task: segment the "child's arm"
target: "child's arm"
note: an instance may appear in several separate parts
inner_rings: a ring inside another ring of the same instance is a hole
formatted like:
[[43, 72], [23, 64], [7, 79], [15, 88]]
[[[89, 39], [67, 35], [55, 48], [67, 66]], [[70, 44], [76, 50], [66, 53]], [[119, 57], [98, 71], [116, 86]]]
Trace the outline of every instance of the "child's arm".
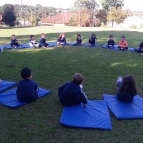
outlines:
[[64, 88], [67, 83], [58, 88], [58, 95], [62, 92]]
[[65, 40], [65, 45], [66, 43], [66, 38], [64, 38]]

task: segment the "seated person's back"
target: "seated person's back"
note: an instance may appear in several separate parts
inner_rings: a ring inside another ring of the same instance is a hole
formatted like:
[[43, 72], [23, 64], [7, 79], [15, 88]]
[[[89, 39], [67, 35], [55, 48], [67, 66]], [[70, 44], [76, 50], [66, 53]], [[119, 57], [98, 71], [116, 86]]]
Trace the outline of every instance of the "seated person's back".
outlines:
[[83, 85], [81, 85], [83, 80], [83, 76], [81, 74], [77, 73], [76, 73], [73, 78], [72, 82], [67, 83], [59, 88], [58, 90], [58, 94], [60, 101], [61, 102], [63, 106], [70, 106], [80, 104], [82, 102], [86, 107], [87, 101], [86, 96], [84, 92], [83, 93], [81, 86]]
[[37, 84], [32, 80], [32, 74], [30, 69], [26, 68], [24, 68], [23, 70], [22, 68], [21, 75], [23, 79], [23, 80], [20, 81], [18, 85], [18, 87], [16, 91], [17, 95], [17, 99], [21, 101], [22, 102], [31, 102], [36, 100], [38, 96], [38, 89], [39, 89]]
[[137, 90], [135, 81], [133, 77], [134, 76], [129, 75], [127, 77], [126, 75], [123, 79], [123, 80], [122, 82], [122, 77], [118, 77], [117, 82], [116, 82], [118, 86], [118, 91], [117, 96], [118, 100], [125, 102], [132, 102], [132, 101], [135, 95], [136, 97], [137, 93]]

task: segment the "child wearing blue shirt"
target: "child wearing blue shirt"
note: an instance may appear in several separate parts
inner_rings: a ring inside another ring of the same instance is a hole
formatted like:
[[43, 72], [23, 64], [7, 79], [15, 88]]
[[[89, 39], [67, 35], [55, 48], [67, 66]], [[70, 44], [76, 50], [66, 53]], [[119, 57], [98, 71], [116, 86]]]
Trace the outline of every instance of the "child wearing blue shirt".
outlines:
[[110, 34], [109, 39], [107, 43], [107, 48], [112, 49], [114, 48], [115, 43], [113, 39], [113, 35], [111, 35]]
[[81, 46], [82, 45], [82, 41], [81, 36], [80, 34], [77, 34], [76, 43], [73, 45], [77, 46]]
[[87, 98], [85, 94], [82, 90], [82, 88], [83, 76], [81, 74], [77, 73], [73, 76], [73, 77], [72, 81], [65, 84], [58, 89], [58, 93], [59, 99], [62, 105], [65, 106], [71, 106], [79, 104], [82, 102], [85, 107], [87, 103]]
[[19, 46], [18, 41], [16, 38], [17, 37], [13, 34], [11, 38], [11, 44], [10, 42], [11, 47], [17, 48]]
[[39, 47], [48, 47], [49, 46], [47, 42], [46, 44], [45, 34], [43, 32], [41, 35], [41, 39], [39, 43]]
[[26, 103], [32, 102], [36, 100], [38, 96], [39, 87], [38, 86], [32, 79], [32, 73], [30, 69], [29, 68], [26, 68], [22, 69], [21, 73], [21, 77], [24, 79], [20, 81], [17, 88], [16, 92], [17, 96], [17, 99], [22, 102], [28, 102]]
[[63, 33], [61, 33], [58, 38], [57, 43], [58, 46], [62, 46], [66, 45], [66, 41], [65, 34]]
[[95, 46], [97, 37], [96, 36], [94, 33], [92, 33], [91, 38], [89, 40], [89, 46]]
[[123, 102], [132, 102], [132, 101], [135, 95], [136, 97], [137, 93], [137, 89], [135, 81], [132, 75], [129, 75], [125, 76], [122, 80], [122, 78], [120, 75], [118, 78], [116, 82], [116, 83], [118, 87], [118, 91], [117, 96], [118, 100], [122, 101]]

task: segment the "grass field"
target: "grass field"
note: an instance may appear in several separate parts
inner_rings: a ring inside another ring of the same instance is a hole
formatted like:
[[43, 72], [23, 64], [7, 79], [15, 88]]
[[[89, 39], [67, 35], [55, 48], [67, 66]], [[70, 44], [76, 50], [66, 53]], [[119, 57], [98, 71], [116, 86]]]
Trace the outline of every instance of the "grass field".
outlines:
[[[139, 95], [143, 96], [143, 87], [142, 89], [143, 79], [142, 72], [143, 68], [142, 55], [130, 51], [122, 52], [102, 49], [101, 47], [94, 48], [80, 47], [54, 47], [56, 48], [42, 49], [34, 49], [12, 50], [5, 50], [0, 56], [0, 78], [5, 80], [18, 81], [21, 79], [20, 72], [23, 67], [28, 67], [32, 69], [33, 75], [33, 80], [37, 82], [39, 86], [47, 89], [51, 89], [52, 93], [49, 95], [37, 100], [37, 101], [22, 107], [15, 109], [11, 109], [4, 106], [0, 105], [0, 111], [1, 115], [0, 120], [0, 143], [143, 143], [143, 120], [117, 120], [111, 112], [110, 113], [113, 127], [113, 131], [90, 129], [78, 129], [66, 127], [59, 124], [59, 122], [63, 107], [59, 102], [57, 95], [57, 90], [59, 86], [70, 80], [75, 72], [81, 73], [84, 77], [84, 91], [88, 97], [88, 99], [94, 100], [102, 99], [102, 93], [111, 94], [116, 94], [116, 78], [120, 75], [124, 76], [128, 74], [134, 75], [138, 88]], [[143, 41], [142, 36], [142, 31], [134, 31], [117, 29], [85, 28], [59, 27], [34, 27], [29, 28], [0, 28], [0, 45], [9, 43], [11, 34], [16, 34], [18, 40], [22, 43], [28, 43], [30, 34], [34, 34], [37, 41], [40, 39], [40, 33], [45, 32], [48, 41], [55, 41], [61, 31], [66, 33], [67, 41], [75, 41], [76, 35], [79, 32], [82, 36], [83, 42], [87, 42], [92, 32], [96, 33], [99, 43], [105, 44], [107, 41], [110, 34], [114, 34], [114, 39], [117, 44], [123, 34], [125, 35], [130, 47], [137, 47]], [[8, 65], [13, 65], [13, 68], [7, 68]]]

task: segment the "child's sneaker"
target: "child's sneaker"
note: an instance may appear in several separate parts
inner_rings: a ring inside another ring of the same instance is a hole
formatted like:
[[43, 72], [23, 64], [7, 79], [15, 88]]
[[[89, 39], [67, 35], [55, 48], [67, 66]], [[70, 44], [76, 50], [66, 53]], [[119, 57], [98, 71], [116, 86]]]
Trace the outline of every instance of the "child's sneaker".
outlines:
[[16, 49], [17, 47], [18, 46], [13, 47]]
[[117, 79], [116, 84], [119, 82], [122, 82], [122, 76], [119, 76]]
[[140, 54], [143, 56], [143, 53]]
[[3, 48], [0, 47], [0, 53], [2, 53], [3, 52]]

